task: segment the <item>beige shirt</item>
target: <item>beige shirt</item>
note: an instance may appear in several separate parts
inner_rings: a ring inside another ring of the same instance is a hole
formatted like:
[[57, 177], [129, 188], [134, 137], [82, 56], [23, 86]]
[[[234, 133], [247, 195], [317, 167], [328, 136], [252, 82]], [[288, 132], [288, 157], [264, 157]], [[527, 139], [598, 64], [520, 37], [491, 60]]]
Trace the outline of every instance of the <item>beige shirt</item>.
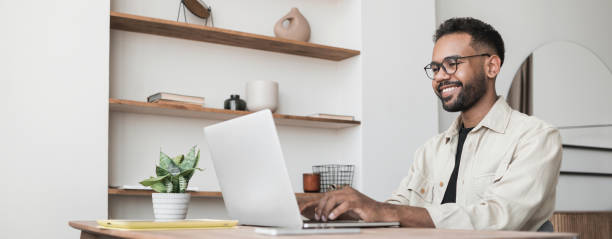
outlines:
[[537, 118], [523, 114], [510, 108], [503, 98], [499, 97], [491, 109], [476, 127], [470, 131], [464, 143], [457, 180], [456, 203], [441, 204], [454, 164], [458, 140], [458, 128], [462, 124], [459, 116], [448, 130], [429, 140], [417, 150], [408, 176], [403, 179], [398, 188], [386, 202], [426, 208], [437, 228], [492, 230], [536, 230], [553, 215], [555, 196], [562, 155], [561, 137], [556, 129]]

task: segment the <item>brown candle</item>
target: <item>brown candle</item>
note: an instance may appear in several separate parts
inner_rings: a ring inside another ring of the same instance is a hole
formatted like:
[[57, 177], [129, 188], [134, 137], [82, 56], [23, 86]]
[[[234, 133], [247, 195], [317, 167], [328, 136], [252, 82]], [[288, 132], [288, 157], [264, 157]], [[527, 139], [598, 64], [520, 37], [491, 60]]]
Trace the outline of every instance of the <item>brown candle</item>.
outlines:
[[320, 174], [310, 173], [304, 173], [303, 176], [303, 188], [304, 192], [319, 192], [320, 190]]

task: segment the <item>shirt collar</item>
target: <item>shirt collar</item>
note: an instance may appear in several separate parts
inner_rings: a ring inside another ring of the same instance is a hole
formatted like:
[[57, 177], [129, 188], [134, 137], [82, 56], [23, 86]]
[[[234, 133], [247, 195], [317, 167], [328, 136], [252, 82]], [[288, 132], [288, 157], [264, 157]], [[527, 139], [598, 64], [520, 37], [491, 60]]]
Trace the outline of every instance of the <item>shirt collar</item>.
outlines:
[[[489, 111], [481, 121], [476, 125], [472, 131], [478, 131], [481, 127], [485, 127], [499, 133], [504, 133], [510, 120], [510, 118], [512, 111], [511, 107], [507, 104], [504, 98], [500, 96]], [[459, 127], [462, 125], [461, 116], [458, 116], [448, 129], [443, 133], [445, 134], [446, 142], [449, 142], [452, 137], [458, 134]]]

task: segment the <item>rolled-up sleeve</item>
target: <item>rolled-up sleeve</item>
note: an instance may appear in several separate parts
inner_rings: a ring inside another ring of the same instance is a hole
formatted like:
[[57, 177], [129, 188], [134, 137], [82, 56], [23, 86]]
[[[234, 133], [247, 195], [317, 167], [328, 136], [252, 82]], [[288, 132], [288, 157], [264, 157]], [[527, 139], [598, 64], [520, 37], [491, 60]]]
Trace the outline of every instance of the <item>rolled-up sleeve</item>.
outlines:
[[390, 198], [385, 201], [386, 203], [402, 205], [408, 205], [410, 202], [409, 198], [404, 191], [406, 191], [404, 185], [407, 185], [411, 180], [412, 173], [411, 173], [403, 179], [400, 183], [400, 185], [397, 190], [396, 190], [392, 193]]
[[561, 137], [557, 129], [546, 127], [537, 130], [519, 140], [514, 154], [509, 162], [504, 162], [495, 173], [493, 184], [486, 190], [478, 201], [465, 205], [454, 203], [425, 205], [424, 207], [429, 213], [434, 223], [437, 228], [489, 230], [535, 230], [551, 216], [554, 210], [554, 201], [562, 155]]

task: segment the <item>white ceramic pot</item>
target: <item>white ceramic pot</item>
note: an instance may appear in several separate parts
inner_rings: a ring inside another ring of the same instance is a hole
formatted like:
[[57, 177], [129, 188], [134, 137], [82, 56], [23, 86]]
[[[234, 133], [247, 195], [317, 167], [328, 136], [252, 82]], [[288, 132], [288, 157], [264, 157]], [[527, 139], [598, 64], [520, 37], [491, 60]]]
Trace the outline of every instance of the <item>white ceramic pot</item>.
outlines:
[[182, 220], [186, 218], [186, 216], [190, 199], [190, 193], [152, 193], [152, 199], [155, 218], [156, 221], [163, 221]]
[[269, 109], [273, 112], [275, 112], [278, 106], [278, 83], [273, 81], [261, 80], [257, 80], [248, 82], [246, 88], [246, 95], [247, 107], [249, 111], [259, 111], [265, 109]]

